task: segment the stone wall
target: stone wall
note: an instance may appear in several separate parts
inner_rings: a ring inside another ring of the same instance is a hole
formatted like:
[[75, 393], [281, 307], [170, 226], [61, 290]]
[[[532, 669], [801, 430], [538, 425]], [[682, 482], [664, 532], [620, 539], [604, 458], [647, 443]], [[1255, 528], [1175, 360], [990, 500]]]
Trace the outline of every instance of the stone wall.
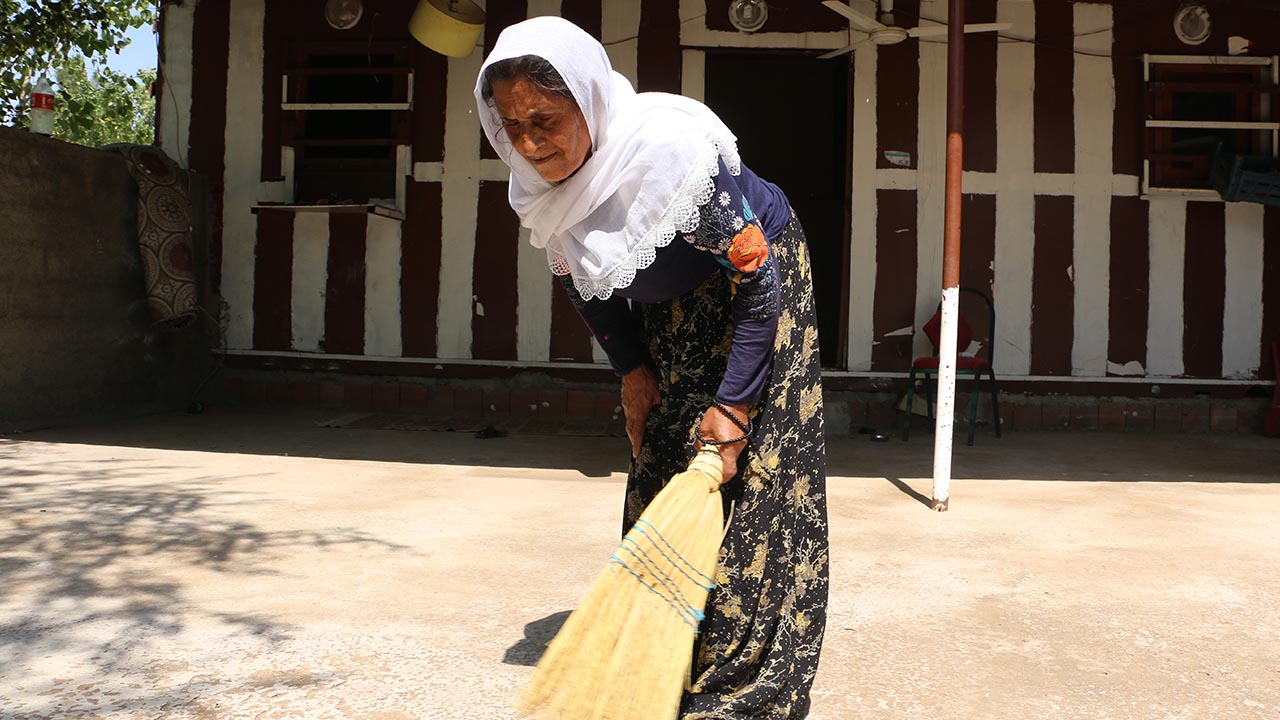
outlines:
[[0, 126], [0, 219], [0, 399], [0, 432], [168, 406], [182, 408], [207, 364], [199, 336], [201, 322], [181, 331], [158, 332], [151, 329], [136, 234], [136, 188], [123, 160], [113, 153], [67, 143]]

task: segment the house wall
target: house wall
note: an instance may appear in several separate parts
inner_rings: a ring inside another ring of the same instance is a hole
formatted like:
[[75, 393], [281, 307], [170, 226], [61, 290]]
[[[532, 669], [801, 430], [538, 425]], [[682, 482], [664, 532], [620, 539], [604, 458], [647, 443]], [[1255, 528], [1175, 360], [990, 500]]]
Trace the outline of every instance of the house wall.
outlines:
[[[1258, 375], [1264, 338], [1276, 336], [1274, 319], [1264, 328], [1264, 262], [1264, 238], [1280, 232], [1280, 214], [1261, 205], [1140, 198], [1142, 96], [1140, 53], [1225, 54], [1226, 36], [1238, 33], [1256, 39], [1255, 55], [1275, 53], [1276, 14], [1215, 9], [1211, 42], [1193, 50], [1179, 44], [1171, 30], [1174, 3], [1129, 5], [969, 1], [967, 22], [1014, 22], [1005, 35], [1041, 39], [1037, 44], [1001, 41], [986, 35], [967, 39], [964, 244], [961, 284], [991, 289], [997, 305], [997, 370], [1004, 376], [1089, 379], [1113, 376], [1248, 378]], [[901, 370], [928, 346], [921, 334], [904, 332], [932, 314], [940, 275], [945, 117], [945, 45], [920, 42], [855, 53], [855, 78], [876, 78], [856, 99], [854, 128], [880, 127], [875, 146], [855, 144], [854, 251], [864, 256], [852, 265], [850, 338], [872, 338], [850, 344], [851, 369]], [[900, 15], [945, 18], [946, 2], [896, 3]], [[917, 159], [911, 169], [891, 168], [882, 156], [886, 150], [905, 150]]]
[[[724, 21], [728, 0], [518, 0], [490, 3], [483, 47], [467, 58], [447, 59], [419, 47], [415, 59], [414, 141], [404, 164], [403, 219], [249, 210], [256, 203], [289, 199], [279, 172], [268, 109], [280, 81], [269, 57], [281, 38], [320, 34], [315, 7], [255, 0], [232, 0], [166, 7], [165, 63], [192, 65], [189, 97], [177, 89], [176, 131], [162, 136], [180, 146], [187, 136], [191, 166], [213, 176], [221, 223], [213, 237], [222, 294], [231, 307], [230, 347], [238, 362], [412, 375], [481, 367], [597, 369], [604, 359], [505, 204], [507, 171], [482, 138], [471, 93], [482, 58], [502, 27], [531, 15], [559, 13], [603, 40], [615, 67], [644, 90], [667, 90], [702, 97], [705, 49], [731, 47], [807, 50], [841, 48], [850, 36], [837, 16], [814, 3], [774, 0], [766, 31], [746, 36]], [[963, 284], [992, 290], [997, 310], [996, 372], [1005, 377], [1056, 389], [1131, 383], [1246, 384], [1271, 375], [1263, 345], [1280, 333], [1280, 211], [1258, 205], [1141, 197], [1141, 53], [1224, 54], [1228, 35], [1251, 37], [1255, 55], [1280, 54], [1280, 15], [1260, 2], [1213, 3], [1214, 36], [1198, 49], [1181, 46], [1170, 29], [1175, 0], [1120, 4], [1017, 0], [968, 0], [968, 22], [1012, 21], [1007, 39], [972, 34], [967, 42]], [[852, 204], [846, 368], [831, 378], [899, 377], [928, 345], [920, 329], [938, 301], [941, 270], [946, 56], [942, 43], [910, 40], [890, 47], [863, 46], [854, 52]], [[365, 19], [352, 33], [397, 32], [411, 0], [366, 0]], [[946, 19], [946, 0], [897, 0], [898, 18]], [[889, 164], [885, 151], [908, 152], [909, 168]]]
[[137, 191], [122, 156], [0, 126], [0, 152], [6, 172], [0, 173], [0, 284], [0, 430], [22, 429], [59, 421], [148, 409], [163, 400], [184, 404], [201, 359], [198, 341], [191, 332], [162, 334], [152, 331], [136, 232]]

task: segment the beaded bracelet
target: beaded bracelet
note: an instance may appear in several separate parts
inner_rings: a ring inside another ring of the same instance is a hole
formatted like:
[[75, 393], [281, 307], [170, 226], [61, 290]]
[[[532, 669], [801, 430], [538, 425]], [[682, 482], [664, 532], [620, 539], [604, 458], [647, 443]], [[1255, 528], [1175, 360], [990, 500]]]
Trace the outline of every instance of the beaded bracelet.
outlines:
[[727, 440], [710, 440], [702, 437], [699, 428], [694, 427], [694, 434], [697, 439], [704, 444], [715, 446], [733, 444], [747, 440], [753, 431], [753, 427], [749, 418], [745, 424], [734, 415], [731, 410], [717, 399], [713, 398], [712, 402], [715, 407], [744, 433], [739, 437]]

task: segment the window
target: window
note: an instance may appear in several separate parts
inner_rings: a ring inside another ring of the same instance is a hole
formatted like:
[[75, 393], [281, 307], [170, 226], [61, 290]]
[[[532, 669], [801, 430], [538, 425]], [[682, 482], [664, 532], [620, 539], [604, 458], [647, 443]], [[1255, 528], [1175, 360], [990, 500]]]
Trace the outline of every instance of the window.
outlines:
[[300, 203], [351, 203], [394, 202], [397, 195], [397, 147], [411, 144], [409, 116], [412, 105], [412, 47], [407, 41], [361, 43], [299, 43], [290, 51], [290, 65], [284, 72], [281, 108], [284, 112], [283, 144], [293, 150], [292, 168], [294, 201]]
[[1278, 63], [1276, 58], [1245, 57], [1144, 55], [1144, 78], [1146, 82], [1146, 118], [1144, 136], [1144, 194], [1176, 193], [1217, 197], [1210, 184], [1210, 171], [1215, 151], [1243, 155], [1277, 155], [1280, 114], [1278, 107]]

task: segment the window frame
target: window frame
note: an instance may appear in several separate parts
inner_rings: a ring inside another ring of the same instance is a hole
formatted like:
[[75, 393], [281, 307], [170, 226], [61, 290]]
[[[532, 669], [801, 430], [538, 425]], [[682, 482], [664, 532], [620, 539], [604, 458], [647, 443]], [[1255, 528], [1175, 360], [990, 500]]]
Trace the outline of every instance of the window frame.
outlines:
[[[368, 42], [292, 41], [287, 55], [288, 63], [282, 72], [280, 101], [282, 168], [291, 198], [317, 193], [298, 191], [315, 184], [316, 179], [323, 185], [325, 176], [345, 178], [352, 181], [349, 187], [334, 187], [337, 195], [352, 195], [357, 204], [379, 204], [392, 199], [398, 211], [403, 211], [403, 167], [407, 148], [411, 148], [414, 77], [414, 55], [411, 40], [390, 39]], [[372, 75], [392, 78], [391, 99], [366, 102], [308, 102], [305, 95], [309, 78], [340, 76], [345, 75]], [[306, 138], [308, 117], [329, 112], [377, 112], [390, 114], [389, 127], [386, 137], [342, 139]], [[386, 148], [384, 158], [307, 158], [305, 148], [343, 145], [362, 148]], [[367, 197], [349, 191], [360, 184], [359, 176], [383, 176], [387, 177], [390, 197], [376, 196], [371, 189]], [[314, 56], [350, 55], [353, 60], [351, 66], [319, 67], [309, 60]], [[393, 57], [390, 64], [362, 66], [360, 59], [380, 55]]]
[[[1185, 197], [1193, 199], [1222, 200], [1208, 182], [1212, 153], [1173, 153], [1174, 132], [1181, 129], [1199, 129], [1231, 132], [1237, 146], [1246, 146], [1250, 154], [1277, 156], [1280, 151], [1280, 57], [1168, 55], [1144, 54], [1142, 58], [1144, 89], [1143, 157], [1141, 191], [1143, 197]], [[1181, 91], [1232, 95], [1236, 106], [1235, 118], [1230, 119], [1191, 119], [1179, 116], [1172, 108], [1176, 94]], [[1218, 75], [1221, 81], [1175, 79], [1179, 74]]]

